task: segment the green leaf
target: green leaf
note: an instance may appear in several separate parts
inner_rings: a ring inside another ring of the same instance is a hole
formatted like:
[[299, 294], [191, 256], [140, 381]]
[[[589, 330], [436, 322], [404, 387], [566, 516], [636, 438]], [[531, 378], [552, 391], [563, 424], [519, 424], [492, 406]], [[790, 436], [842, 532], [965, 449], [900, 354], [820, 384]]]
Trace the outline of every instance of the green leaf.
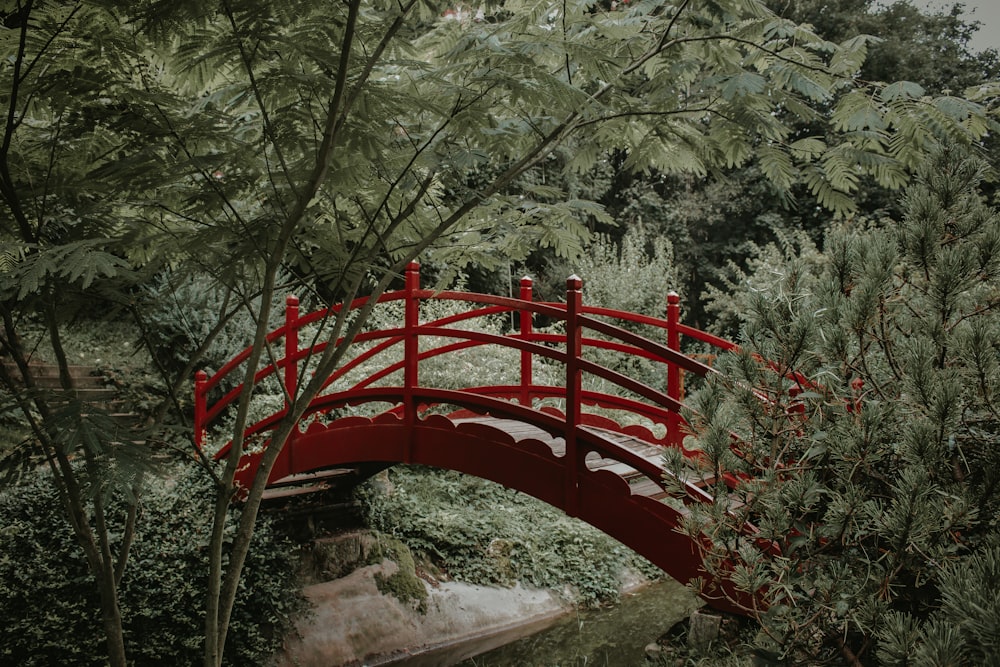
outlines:
[[883, 130], [888, 126], [883, 116], [883, 110], [873, 98], [864, 90], [853, 90], [842, 97], [835, 109], [833, 116], [834, 127], [840, 131], [853, 131], [866, 129]]
[[918, 84], [910, 81], [899, 81], [886, 86], [881, 90], [879, 95], [882, 100], [886, 102], [890, 102], [905, 99], [919, 99], [925, 94], [925, 90]]
[[797, 172], [788, 153], [777, 146], [761, 146], [757, 151], [760, 166], [765, 175], [779, 188], [786, 190], [791, 188], [797, 176]]
[[812, 160], [822, 155], [827, 148], [826, 143], [821, 139], [817, 137], [807, 137], [794, 142], [789, 146], [791, 153], [795, 158], [805, 160]]
[[8, 273], [17, 285], [17, 299], [25, 299], [29, 294], [40, 293], [52, 279], [78, 285], [82, 289], [88, 289], [98, 278], [114, 278], [129, 277], [133, 275], [127, 261], [100, 248], [106, 243], [101, 239], [87, 239], [32, 252], [26, 255], [13, 271]]
[[767, 79], [761, 75], [751, 72], [742, 72], [724, 80], [721, 90], [722, 97], [727, 100], [731, 100], [749, 95], [760, 94], [766, 89], [767, 83]]

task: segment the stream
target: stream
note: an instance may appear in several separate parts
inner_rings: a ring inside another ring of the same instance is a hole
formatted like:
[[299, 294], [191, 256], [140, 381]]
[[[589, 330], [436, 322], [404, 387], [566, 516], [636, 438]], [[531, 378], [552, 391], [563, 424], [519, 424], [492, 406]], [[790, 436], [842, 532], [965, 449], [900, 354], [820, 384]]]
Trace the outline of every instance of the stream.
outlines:
[[617, 605], [598, 609], [574, 611], [545, 628], [523, 637], [525, 629], [519, 629], [505, 637], [487, 637], [421, 654], [390, 664], [410, 667], [421, 667], [459, 665], [463, 667], [569, 667], [636, 667], [642, 665], [645, 654], [644, 649], [700, 604], [683, 585], [671, 580], [652, 583], [634, 592], [625, 594]]

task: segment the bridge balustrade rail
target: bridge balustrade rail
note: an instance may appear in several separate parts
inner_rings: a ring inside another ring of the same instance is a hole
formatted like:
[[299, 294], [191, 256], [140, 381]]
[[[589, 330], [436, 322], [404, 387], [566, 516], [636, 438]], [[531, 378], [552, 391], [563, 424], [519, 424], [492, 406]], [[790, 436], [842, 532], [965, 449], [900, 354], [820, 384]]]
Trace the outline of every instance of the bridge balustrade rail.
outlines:
[[[660, 444], [681, 447], [683, 373], [708, 374], [711, 368], [680, 351], [683, 336], [722, 350], [734, 349], [733, 343], [681, 323], [679, 295], [668, 294], [665, 318], [582, 304], [582, 281], [574, 276], [567, 280], [566, 303], [534, 301], [532, 279], [522, 278], [519, 298], [459, 291], [437, 291], [420, 288], [419, 264], [411, 263], [406, 270], [405, 289], [382, 294], [378, 303], [403, 302], [402, 326], [362, 332], [352, 342], [358, 352], [327, 378], [324, 392], [312, 402], [306, 414], [329, 410], [339, 405], [377, 400], [398, 401], [407, 420], [415, 419], [420, 410], [436, 400], [456, 401], [458, 405], [475, 411], [489, 408], [472, 395], [514, 402], [533, 409], [540, 400], [555, 399], [564, 403], [567, 429], [588, 421], [584, 405], [622, 411], [667, 427]], [[321, 355], [328, 345], [343, 345], [343, 339], [300, 346], [300, 334], [335, 317], [343, 309], [358, 310], [369, 302], [367, 297], [300, 316], [298, 298], [291, 296], [286, 299], [285, 323], [266, 336], [272, 359], [255, 373], [254, 384], [278, 377], [287, 402], [297, 395], [301, 373], [308, 372], [309, 361]], [[487, 345], [516, 350], [519, 355], [519, 375], [517, 383], [462, 387], [462, 396], [444, 394], [421, 382], [421, 363]], [[208, 428], [238, 399], [244, 385], [231, 381], [251, 354], [248, 347], [209, 377], [203, 370], [195, 376], [195, 444], [203, 446]], [[666, 387], [664, 392], [585, 357], [587, 350], [601, 349], [648, 360], [665, 367]], [[465, 302], [470, 309], [421, 323], [421, 303], [431, 301]], [[488, 327], [462, 328], [455, 326], [511, 313], [517, 316], [517, 326], [507, 334], [489, 333]], [[541, 360], [564, 366], [563, 385], [535, 383], [535, 364]], [[266, 431], [285, 415], [282, 410], [248, 428], [247, 437]], [[626, 329], [622, 324], [648, 326], [663, 332], [661, 343]], [[583, 388], [583, 374], [609, 382], [613, 388], [610, 392]], [[536, 317], [562, 324], [563, 331], [539, 330], [533, 325]], [[386, 381], [403, 371], [402, 385], [385, 385]], [[335, 388], [349, 378], [353, 382], [345, 389]], [[421, 344], [442, 341], [446, 343], [424, 348]], [[376, 366], [357, 380], [357, 372]], [[222, 393], [214, 402], [209, 397]]]

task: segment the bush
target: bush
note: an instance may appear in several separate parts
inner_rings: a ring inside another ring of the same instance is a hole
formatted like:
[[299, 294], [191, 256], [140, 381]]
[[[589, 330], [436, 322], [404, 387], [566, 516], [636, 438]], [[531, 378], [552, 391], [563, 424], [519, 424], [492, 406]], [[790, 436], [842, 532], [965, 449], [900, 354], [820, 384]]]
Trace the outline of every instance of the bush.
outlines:
[[611, 537], [531, 497], [494, 483], [451, 471], [397, 466], [389, 471], [390, 489], [380, 489], [378, 483], [370, 483], [359, 491], [370, 526], [399, 539], [419, 556], [425, 558], [453, 578], [476, 584], [509, 586], [519, 582], [527, 585], [558, 590], [573, 587], [578, 601], [589, 606], [617, 598], [626, 569], [633, 568], [653, 577], [660, 571]]
[[[241, 305], [238, 298], [210, 276], [187, 272], [180, 277], [167, 273], [159, 276], [144, 287], [141, 305], [152, 353], [165, 367], [180, 369], [193, 357], [225, 313], [233, 313], [221, 332], [207, 348], [202, 357], [206, 369], [217, 369], [252, 343], [256, 326], [255, 317], [260, 308], [259, 298], [251, 301], [253, 313]], [[272, 306], [271, 327], [276, 328], [283, 323], [285, 293], [276, 293]]]
[[[21, 665], [102, 665], [106, 663], [99, 597], [82, 552], [73, 536], [53, 484], [48, 474], [40, 474], [0, 495], [0, 597], [6, 601], [0, 607], [0, 662]], [[142, 499], [136, 536], [120, 592], [126, 644], [130, 659], [140, 665], [197, 664], [201, 659], [210, 516], [211, 492], [202, 475], [186, 474], [149, 491]], [[303, 603], [296, 577], [293, 548], [262, 519], [258, 525], [233, 618], [226, 650], [227, 664], [258, 664], [275, 651]], [[123, 515], [113, 499], [109, 516]], [[122, 537], [112, 529], [113, 539]]]
[[[742, 480], [732, 491], [719, 487], [715, 505], [692, 507], [687, 528], [706, 532], [718, 547], [710, 564], [723, 568], [736, 561], [734, 584], [767, 600], [768, 612], [759, 615], [761, 648], [804, 663], [846, 659], [890, 665], [982, 663], [980, 658], [994, 650], [997, 607], [985, 601], [1000, 599], [996, 548], [1000, 505], [1000, 317], [1000, 211], [983, 203], [978, 187], [987, 165], [955, 148], [941, 153], [906, 191], [903, 220], [866, 225], [848, 222], [829, 233], [822, 252], [782, 261], [774, 251], [762, 260], [737, 309], [743, 316], [742, 352], [720, 359], [718, 374], [689, 401], [695, 443], [707, 456], [706, 468], [730, 470]], [[758, 527], [757, 537], [781, 546], [782, 558], [761, 558], [756, 547], [739, 537], [747, 520]]]
[[[666, 316], [667, 294], [679, 285], [673, 247], [668, 238], [651, 235], [641, 226], [630, 228], [618, 245], [606, 237], [599, 238], [578, 261], [578, 273], [584, 280], [583, 292], [584, 303], [662, 318]], [[662, 389], [666, 384], [667, 366], [635, 356], [597, 349], [586, 351], [588, 358], [652, 387]], [[612, 324], [623, 327], [657, 342], [666, 343], [666, 332], [660, 328], [613, 320]]]

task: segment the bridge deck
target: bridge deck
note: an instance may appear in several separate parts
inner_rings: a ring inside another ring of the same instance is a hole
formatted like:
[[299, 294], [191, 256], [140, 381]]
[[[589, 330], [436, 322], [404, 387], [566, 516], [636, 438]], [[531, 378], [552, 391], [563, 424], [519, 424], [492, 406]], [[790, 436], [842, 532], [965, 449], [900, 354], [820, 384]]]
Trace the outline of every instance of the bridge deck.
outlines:
[[[489, 416], [478, 416], [453, 419], [454, 424], [475, 423], [500, 430], [511, 436], [515, 442], [530, 440], [539, 441], [548, 445], [555, 456], [560, 457], [565, 456], [566, 442], [564, 437], [551, 435], [537, 426], [519, 421]], [[586, 459], [587, 468], [592, 471], [601, 470], [615, 474], [628, 482], [633, 495], [640, 495], [656, 500], [662, 500], [672, 497], [648, 477], [631, 466], [611, 458], [604, 458], [592, 453]], [[636, 436], [598, 427], [584, 426], [584, 430], [602, 436], [653, 465], [662, 466], [663, 447], [659, 445], [652, 444]], [[712, 477], [683, 480], [699, 488], [704, 488], [710, 484]]]

